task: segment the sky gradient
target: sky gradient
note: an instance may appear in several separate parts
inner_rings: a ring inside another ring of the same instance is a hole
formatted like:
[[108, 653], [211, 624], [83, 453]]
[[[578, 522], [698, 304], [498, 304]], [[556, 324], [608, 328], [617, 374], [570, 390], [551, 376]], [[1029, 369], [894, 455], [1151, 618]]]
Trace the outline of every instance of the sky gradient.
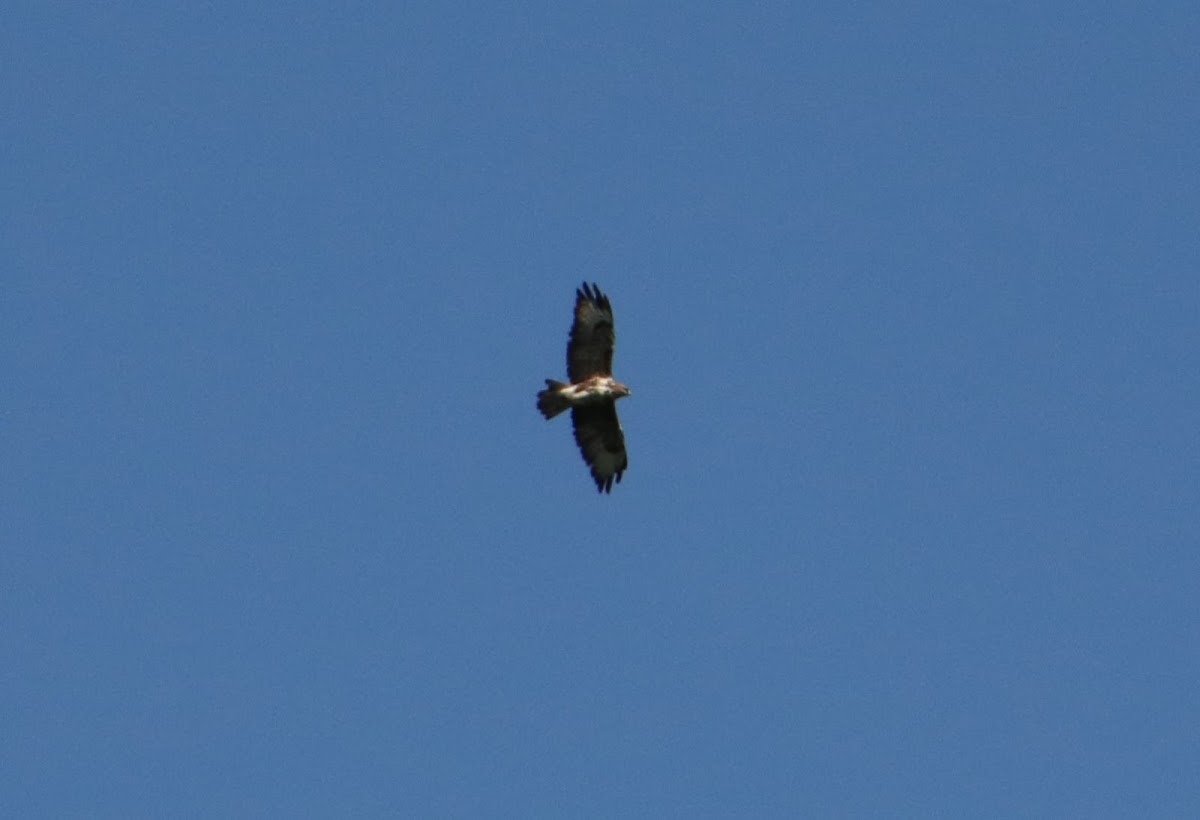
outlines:
[[[15, 3], [0, 34], [3, 122], [0, 474], [0, 813], [10, 817], [264, 816], [553, 817], [1194, 817], [1200, 805], [1200, 433], [1200, 164], [1200, 13], [1194, 3], [863, 6], [763, 2], [706, 8], [663, 3], [243, 5]], [[620, 405], [631, 465], [611, 496], [598, 496], [563, 419], [543, 421], [533, 403], [544, 378], [562, 378], [574, 288], [586, 278], [610, 294], [617, 321], [616, 374], [635, 394]]]

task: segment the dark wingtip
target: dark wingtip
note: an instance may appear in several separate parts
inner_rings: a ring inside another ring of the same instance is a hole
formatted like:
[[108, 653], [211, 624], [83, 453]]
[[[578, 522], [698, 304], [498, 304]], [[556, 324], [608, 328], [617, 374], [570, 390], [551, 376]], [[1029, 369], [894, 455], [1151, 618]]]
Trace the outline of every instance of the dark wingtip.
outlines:
[[594, 282], [590, 284], [584, 280], [581, 287], [576, 290], [578, 299], [587, 300], [605, 308], [609, 308], [609, 299]]

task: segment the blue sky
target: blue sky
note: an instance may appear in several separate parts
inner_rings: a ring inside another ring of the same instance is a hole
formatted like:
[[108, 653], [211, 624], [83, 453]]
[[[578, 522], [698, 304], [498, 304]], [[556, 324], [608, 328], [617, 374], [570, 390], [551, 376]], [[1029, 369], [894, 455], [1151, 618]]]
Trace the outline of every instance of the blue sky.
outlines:
[[[1193, 3], [866, 4], [396, 4], [37, 4], [10, 7], [0, 38], [3, 121], [0, 449], [0, 701], [3, 711], [0, 811], [7, 816], [815, 817], [826, 816], [1185, 816], [1198, 810], [1200, 498], [1200, 230], [1200, 14]], [[563, 420], [543, 422], [533, 404], [544, 377], [561, 378], [574, 287], [594, 279], [614, 300], [630, 468], [611, 496], [597, 495]]]

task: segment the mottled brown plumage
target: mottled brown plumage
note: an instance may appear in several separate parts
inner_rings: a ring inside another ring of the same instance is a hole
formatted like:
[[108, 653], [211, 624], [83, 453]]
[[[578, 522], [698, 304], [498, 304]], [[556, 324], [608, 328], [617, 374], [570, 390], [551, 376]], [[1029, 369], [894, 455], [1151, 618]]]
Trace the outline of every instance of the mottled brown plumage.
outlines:
[[538, 409], [548, 420], [571, 408], [575, 439], [600, 492], [611, 492], [614, 481], [619, 483], [628, 464], [623, 433], [615, 409], [616, 400], [630, 395], [629, 388], [612, 378], [612, 363], [615, 340], [614, 320], [609, 300], [594, 283], [589, 286], [586, 282], [577, 290], [574, 317], [567, 350], [569, 384], [547, 379], [547, 388], [538, 393]]

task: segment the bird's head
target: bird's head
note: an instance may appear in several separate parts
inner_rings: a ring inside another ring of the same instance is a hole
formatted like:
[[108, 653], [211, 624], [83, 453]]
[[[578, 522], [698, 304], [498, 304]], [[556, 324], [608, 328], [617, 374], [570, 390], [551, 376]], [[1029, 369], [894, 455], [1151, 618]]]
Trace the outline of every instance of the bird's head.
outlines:
[[614, 382], [613, 387], [613, 394], [614, 400], [625, 397], [631, 396], [632, 392], [628, 386], [618, 382]]

